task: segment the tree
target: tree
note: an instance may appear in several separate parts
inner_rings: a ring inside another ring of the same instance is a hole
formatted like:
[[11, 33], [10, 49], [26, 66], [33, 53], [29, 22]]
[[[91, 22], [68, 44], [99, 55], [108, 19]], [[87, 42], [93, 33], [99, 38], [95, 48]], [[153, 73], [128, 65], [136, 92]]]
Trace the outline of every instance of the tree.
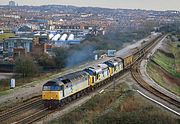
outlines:
[[38, 74], [39, 71], [38, 68], [37, 64], [35, 64], [32, 58], [28, 56], [21, 56], [15, 60], [15, 72], [17, 73], [21, 73], [23, 77], [31, 77], [37, 74]]
[[55, 55], [54, 59], [57, 67], [60, 69], [64, 67], [65, 67], [66, 63], [66, 60], [68, 56], [68, 50], [65, 48], [55, 48], [54, 47], [53, 52]]
[[47, 54], [43, 53], [44, 54], [38, 54], [34, 55], [35, 60], [37, 61], [40, 66], [45, 66], [43, 67], [47, 66], [51, 66], [54, 67], [55, 66], [55, 62], [53, 57], [52, 57]]

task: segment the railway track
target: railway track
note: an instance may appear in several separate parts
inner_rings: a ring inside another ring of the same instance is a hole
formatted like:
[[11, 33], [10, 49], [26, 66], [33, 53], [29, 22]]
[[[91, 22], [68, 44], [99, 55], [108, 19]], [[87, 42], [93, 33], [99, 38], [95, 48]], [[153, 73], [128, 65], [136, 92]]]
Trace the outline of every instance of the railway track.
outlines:
[[141, 87], [142, 87], [151, 93], [160, 98], [177, 107], [180, 108], [180, 103], [174, 99], [162, 93], [153, 87], [151, 86], [146, 82], [142, 79], [140, 71], [137, 66], [134, 66], [131, 71], [132, 73], [133, 78], [138, 82], [138, 85], [139, 83]]
[[[141, 73], [139, 69], [141, 61], [147, 56], [147, 52], [145, 55], [134, 64], [133, 65], [131, 69], [131, 73], [133, 77], [139, 85], [151, 93], [167, 102], [172, 105], [177, 106], [175, 107], [180, 108], [180, 102], [170, 97], [165, 94], [164, 94], [156, 89], [150, 85], [145, 81], [144, 80], [142, 77]], [[153, 45], [148, 48], [148, 52], [149, 51], [159, 42], [157, 40], [157, 42], [153, 44]]]
[[3, 123], [7, 123], [7, 121], [12, 119], [13, 117], [13, 119], [17, 117], [15, 116], [17, 116], [22, 113], [23, 114], [24, 112], [36, 107], [42, 106], [41, 100], [41, 96], [36, 96], [38, 97], [32, 98], [32, 99], [25, 102], [16, 106], [1, 112], [0, 113], [0, 122]]
[[45, 108], [41, 110], [36, 112], [36, 113], [30, 115], [20, 120], [14, 122], [14, 124], [30, 124], [40, 119], [49, 114], [55, 112], [52, 110], [48, 110], [48, 108]]

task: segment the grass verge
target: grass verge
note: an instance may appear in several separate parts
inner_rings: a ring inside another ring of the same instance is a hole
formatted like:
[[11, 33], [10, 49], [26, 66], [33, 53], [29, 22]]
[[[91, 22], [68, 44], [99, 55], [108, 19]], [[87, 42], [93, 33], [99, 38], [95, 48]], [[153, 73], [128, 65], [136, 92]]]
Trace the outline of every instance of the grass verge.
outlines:
[[180, 86], [177, 84], [172, 82], [172, 83], [166, 79], [163, 73], [163, 71], [158, 65], [151, 61], [150, 61], [147, 66], [147, 72], [153, 80], [161, 86], [173, 93], [180, 96]]

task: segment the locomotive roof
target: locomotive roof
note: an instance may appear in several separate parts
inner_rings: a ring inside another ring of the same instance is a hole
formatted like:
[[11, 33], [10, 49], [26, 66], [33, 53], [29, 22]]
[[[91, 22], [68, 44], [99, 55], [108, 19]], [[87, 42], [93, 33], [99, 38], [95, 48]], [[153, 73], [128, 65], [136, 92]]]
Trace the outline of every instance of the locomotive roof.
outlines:
[[51, 80], [45, 83], [43, 86], [48, 86], [57, 85], [59, 86], [63, 83], [61, 82], [56, 79], [52, 80]]
[[78, 72], [74, 72], [63, 76], [58, 78], [57, 79], [65, 84], [66, 84], [73, 81], [73, 80], [77, 80], [82, 78], [88, 75], [85, 71], [76, 71]]
[[101, 64], [103, 63], [99, 64], [98, 63], [98, 67], [103, 68], [101, 69], [105, 69], [109, 67], [105, 64]]
[[77, 71], [79, 72], [74, 72], [60, 77], [55, 79], [51, 80], [44, 84], [44, 86], [58, 85], [59, 86], [63, 84], [66, 84], [74, 81], [75, 80], [82, 79], [80, 78], [87, 76], [85, 75], [89, 75], [84, 71]]
[[117, 65], [119, 65], [117, 64], [122, 62], [122, 59], [118, 58], [114, 58], [112, 59], [111, 59], [107, 61], [104, 62], [105, 64], [111, 67], [113, 67]]
[[102, 68], [97, 66], [92, 66], [94, 67], [89, 67], [88, 69], [93, 71], [94, 72], [98, 73], [102, 72]]
[[72, 79], [80, 77], [85, 77], [83, 76], [87, 75], [87, 73], [83, 71], [79, 71], [75, 72], [65, 75], [59, 78], [66, 79], [64, 78]]

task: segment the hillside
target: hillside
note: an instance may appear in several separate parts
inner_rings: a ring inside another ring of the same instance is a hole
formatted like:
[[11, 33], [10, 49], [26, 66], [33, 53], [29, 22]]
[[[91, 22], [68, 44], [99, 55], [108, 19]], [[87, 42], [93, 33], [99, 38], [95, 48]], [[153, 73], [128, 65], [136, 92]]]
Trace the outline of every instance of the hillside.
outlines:
[[157, 83], [165, 88], [170, 91], [180, 96], [180, 46], [179, 48], [180, 43], [174, 36], [172, 37], [170, 37], [164, 42], [163, 47], [160, 48], [151, 59], [147, 67], [147, 71], [151, 78], [157, 82]]

